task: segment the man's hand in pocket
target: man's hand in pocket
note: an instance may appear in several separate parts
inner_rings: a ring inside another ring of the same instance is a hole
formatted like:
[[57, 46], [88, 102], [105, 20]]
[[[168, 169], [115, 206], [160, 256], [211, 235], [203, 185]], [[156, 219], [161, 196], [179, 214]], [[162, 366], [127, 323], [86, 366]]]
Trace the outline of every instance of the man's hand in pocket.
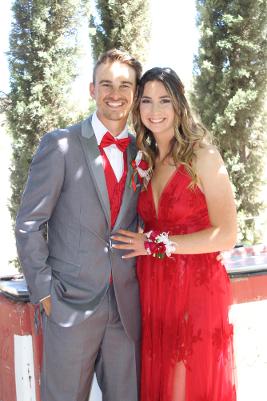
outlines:
[[47, 316], [50, 316], [51, 310], [51, 296], [48, 296], [48, 297], [42, 300], [41, 302], [45, 312]]

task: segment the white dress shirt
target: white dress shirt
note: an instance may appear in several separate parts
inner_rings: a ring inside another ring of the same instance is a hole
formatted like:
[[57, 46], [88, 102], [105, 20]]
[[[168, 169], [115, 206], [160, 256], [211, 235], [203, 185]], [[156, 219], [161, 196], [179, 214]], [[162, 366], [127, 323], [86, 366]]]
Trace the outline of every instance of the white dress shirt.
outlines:
[[[123, 152], [121, 152], [115, 144], [113, 144], [104, 148], [105, 153], [108, 158], [117, 180], [118, 183], [123, 175], [124, 167], [124, 163]], [[92, 117], [92, 125], [97, 141], [98, 145], [100, 144], [103, 137], [108, 130], [102, 123], [98, 118], [95, 111]], [[115, 139], [119, 139], [128, 138], [128, 127], [126, 126], [122, 132], [117, 136], [116, 135]]]

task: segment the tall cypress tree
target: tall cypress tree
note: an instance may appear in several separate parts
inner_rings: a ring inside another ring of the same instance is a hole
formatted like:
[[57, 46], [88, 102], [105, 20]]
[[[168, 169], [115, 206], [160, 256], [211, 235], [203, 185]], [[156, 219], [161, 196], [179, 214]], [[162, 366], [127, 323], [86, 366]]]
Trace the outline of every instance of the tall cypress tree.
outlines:
[[266, 0], [197, 0], [198, 20], [200, 31], [199, 54], [195, 59], [194, 72], [194, 92], [192, 96], [192, 101], [200, 113], [202, 120], [214, 135], [227, 166], [235, 190], [243, 240], [253, 240], [253, 216], [257, 216], [261, 209], [261, 205], [258, 199], [258, 194], [262, 184], [263, 161], [266, 148], [266, 132], [264, 135], [264, 102], [266, 86]]
[[45, 132], [69, 122], [68, 110], [67, 106], [70, 86], [74, 78], [78, 50], [76, 40], [77, 30], [81, 16], [81, 0], [66, 0], [62, 1], [44, 0], [16, 0], [13, 5], [13, 21], [10, 39], [9, 64], [10, 68], [10, 92], [8, 97], [9, 105], [7, 112], [7, 118], [11, 134], [13, 138], [13, 164], [11, 170], [11, 179], [12, 193], [10, 210], [13, 218], [15, 217], [33, 153], [41, 135]]
[[101, 53], [112, 48], [123, 48], [142, 62], [145, 61], [145, 57], [148, 47], [150, 34], [149, 9], [149, 0], [95, 0], [96, 14], [91, 17], [90, 26], [90, 36], [94, 61], [96, 61]]

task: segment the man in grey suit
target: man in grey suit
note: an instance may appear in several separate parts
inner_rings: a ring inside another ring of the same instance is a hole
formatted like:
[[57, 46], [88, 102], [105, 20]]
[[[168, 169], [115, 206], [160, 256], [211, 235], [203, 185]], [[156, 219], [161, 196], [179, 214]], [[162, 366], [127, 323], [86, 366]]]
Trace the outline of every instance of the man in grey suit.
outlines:
[[[90, 85], [91, 96], [96, 100], [97, 111], [85, 121], [64, 129], [60, 129], [44, 135], [33, 159], [17, 218], [16, 231], [18, 253], [27, 282], [31, 300], [35, 304], [42, 303], [45, 312], [43, 332], [44, 340], [41, 392], [43, 401], [88, 401], [94, 371], [105, 401], [138, 401], [140, 328], [139, 293], [134, 260], [122, 258], [122, 252], [112, 248], [112, 235], [119, 229], [136, 230], [137, 221], [136, 208], [138, 193], [129, 185], [133, 173], [130, 162], [136, 157], [135, 138], [129, 133], [126, 125], [141, 72], [141, 64], [126, 53], [113, 49], [100, 57], [94, 69], [93, 81]], [[43, 235], [47, 225], [47, 240]]]

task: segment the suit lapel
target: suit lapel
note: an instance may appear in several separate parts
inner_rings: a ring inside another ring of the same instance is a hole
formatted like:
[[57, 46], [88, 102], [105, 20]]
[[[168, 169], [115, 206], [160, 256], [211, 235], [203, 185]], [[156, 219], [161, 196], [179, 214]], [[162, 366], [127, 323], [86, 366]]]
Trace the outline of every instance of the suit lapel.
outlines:
[[99, 151], [96, 139], [91, 123], [91, 119], [90, 117], [82, 122], [81, 131], [82, 134], [80, 138], [81, 142], [88, 166], [90, 172], [94, 182], [99, 198], [101, 204], [107, 220], [109, 227], [111, 219], [110, 216], [110, 206], [108, 194], [105, 177], [102, 161], [102, 158]]
[[133, 170], [131, 166], [131, 161], [135, 158], [136, 154], [136, 149], [135, 145], [132, 140], [131, 141], [127, 149], [127, 154], [128, 170], [127, 175], [124, 192], [121, 206], [120, 211], [113, 229], [113, 231], [116, 231], [119, 227], [128, 209], [131, 205], [130, 204], [135, 194], [135, 193], [133, 189], [130, 184], [131, 180], [131, 177], [133, 173]]

